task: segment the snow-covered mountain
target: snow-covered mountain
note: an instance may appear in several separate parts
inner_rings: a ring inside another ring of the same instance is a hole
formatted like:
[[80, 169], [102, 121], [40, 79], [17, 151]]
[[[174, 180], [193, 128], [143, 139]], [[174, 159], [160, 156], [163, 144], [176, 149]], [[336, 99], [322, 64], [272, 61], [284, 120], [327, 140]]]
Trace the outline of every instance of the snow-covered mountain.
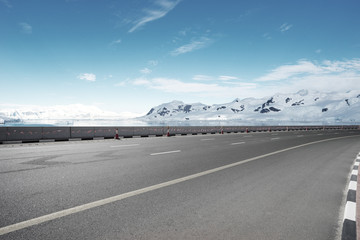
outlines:
[[48, 107], [26, 106], [7, 106], [0, 104], [0, 124], [39, 124], [62, 125], [80, 125], [84, 126], [93, 125], [138, 125], [140, 126], [149, 125], [251, 125], [324, 124], [353, 124], [360, 125], [360, 92], [356, 91], [349, 91], [345, 93], [328, 93], [303, 90], [293, 94], [276, 94], [272, 96], [261, 98], [234, 99], [232, 102], [221, 104], [208, 105], [200, 103], [187, 104], [180, 101], [175, 101], [163, 104], [153, 108], [144, 116], [133, 119], [134, 115], [123, 113], [117, 113], [104, 111], [97, 107], [77, 104]]
[[234, 123], [277, 123], [282, 124], [311, 123], [331, 124], [340, 123], [358, 124], [360, 121], [360, 92], [353, 91], [349, 91], [345, 93], [326, 93], [304, 90], [302, 90], [294, 94], [277, 94], [273, 96], [257, 99], [256, 98], [236, 99], [229, 103], [209, 105], [201, 104], [203, 103], [188, 104], [178, 101], [162, 104], [153, 108], [144, 116], [138, 119], [151, 122], [180, 121], [230, 121]]
[[127, 117], [121, 114], [104, 111], [99, 108], [95, 106], [91, 106], [79, 104], [72, 104], [70, 105], [61, 105], [50, 107], [26, 106], [8, 106], [0, 105], [0, 123], [13, 122], [25, 122], [29, 121], [42, 123], [45, 120], [81, 120], [85, 119], [89, 120], [100, 119], [119, 119]]

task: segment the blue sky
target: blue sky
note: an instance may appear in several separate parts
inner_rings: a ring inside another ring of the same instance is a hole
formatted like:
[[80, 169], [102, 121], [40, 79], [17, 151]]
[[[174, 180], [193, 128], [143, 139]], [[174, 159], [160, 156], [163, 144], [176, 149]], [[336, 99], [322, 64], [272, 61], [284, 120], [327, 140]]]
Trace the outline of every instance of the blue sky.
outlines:
[[200, 102], [207, 104], [230, 102], [235, 98], [258, 97], [269, 96], [278, 92], [296, 92], [304, 88], [322, 91], [346, 91], [360, 88], [360, 2], [356, 0], [255, 1], [219, 0], [74, 0], [0, 0], [0, 81], [1, 85], [0, 104], [8, 104], [46, 106], [75, 104], [95, 105], [106, 111], [145, 113], [153, 106], [174, 100], [181, 100], [187, 103]]

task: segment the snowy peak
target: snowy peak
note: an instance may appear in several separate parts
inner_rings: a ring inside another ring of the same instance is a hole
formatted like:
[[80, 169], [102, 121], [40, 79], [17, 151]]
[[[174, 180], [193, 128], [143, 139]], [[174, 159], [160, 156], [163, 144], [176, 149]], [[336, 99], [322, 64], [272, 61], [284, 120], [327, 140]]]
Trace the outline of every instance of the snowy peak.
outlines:
[[192, 112], [197, 112], [202, 110], [206, 111], [208, 106], [205, 105], [200, 103], [190, 104], [185, 104], [184, 102], [180, 101], [173, 101], [171, 102], [162, 104], [154, 108], [150, 109], [150, 111], [145, 115], [147, 116], [172, 117], [172, 116], [184, 113], [185, 114]]
[[296, 93], [290, 94], [277, 94], [259, 99], [253, 98], [242, 99], [238, 98], [229, 103], [209, 105], [199, 103], [193, 104], [187, 104], [180, 101], [175, 101], [157, 106], [151, 109], [146, 116], [140, 118], [143, 120], [150, 121], [168, 121], [201, 120], [230, 120], [261, 121], [272, 120], [292, 122], [315, 121], [322, 121], [330, 123], [343, 122], [360, 122], [360, 94], [354, 91], [350, 91], [345, 93], [324, 93], [305, 90], [301, 90]]

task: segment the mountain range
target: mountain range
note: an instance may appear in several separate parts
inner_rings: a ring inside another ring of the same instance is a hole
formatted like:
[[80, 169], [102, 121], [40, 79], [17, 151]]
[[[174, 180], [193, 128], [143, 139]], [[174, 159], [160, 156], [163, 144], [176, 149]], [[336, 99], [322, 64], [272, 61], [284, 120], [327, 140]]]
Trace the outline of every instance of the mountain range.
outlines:
[[261, 98], [248, 98], [242, 99], [236, 98], [232, 102], [221, 104], [208, 105], [200, 103], [187, 104], [181, 101], [174, 101], [162, 104], [153, 108], [144, 116], [138, 119], [145, 121], [155, 122], [178, 121], [223, 121], [230, 121], [235, 124], [246, 124], [257, 123], [264, 124], [268, 123], [277, 124], [296, 124], [300, 123], [329, 124], [341, 123], [352, 124], [356, 124], [360, 122], [360, 93], [354, 90], [343, 93], [327, 93], [314, 91], [302, 90], [298, 92], [290, 94], [276, 94], [272, 96]]
[[210, 105], [199, 103], [185, 103], [181, 101], [174, 101], [151, 108], [147, 114], [141, 117], [137, 117], [129, 113], [117, 113], [104, 111], [97, 107], [78, 104], [53, 106], [54, 107], [8, 106], [0, 105], [0, 124], [6, 124], [17, 123], [24, 124], [79, 125], [140, 125], [234, 125], [275, 125], [320, 124], [351, 124], [360, 125], [360, 92], [353, 90], [341, 93], [337, 92], [330, 93], [302, 90], [296, 93], [286, 94], [276, 94], [271, 96], [260, 98], [247, 98], [243, 99], [237, 98], [228, 103]]

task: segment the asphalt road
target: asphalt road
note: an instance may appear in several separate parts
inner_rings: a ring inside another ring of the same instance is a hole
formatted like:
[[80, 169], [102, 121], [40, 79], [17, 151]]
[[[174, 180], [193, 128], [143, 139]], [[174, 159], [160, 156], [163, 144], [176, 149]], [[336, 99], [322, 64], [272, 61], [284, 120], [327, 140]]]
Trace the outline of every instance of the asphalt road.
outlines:
[[[8, 145], [0, 145], [0, 235], [0, 239], [337, 239], [339, 235], [343, 213], [344, 196], [353, 162], [360, 149], [360, 131], [337, 131], [283, 132], [189, 136], [123, 139], [119, 141], [113, 140], [104, 140]], [[18, 223], [25, 223], [16, 230], [11, 227]]]

